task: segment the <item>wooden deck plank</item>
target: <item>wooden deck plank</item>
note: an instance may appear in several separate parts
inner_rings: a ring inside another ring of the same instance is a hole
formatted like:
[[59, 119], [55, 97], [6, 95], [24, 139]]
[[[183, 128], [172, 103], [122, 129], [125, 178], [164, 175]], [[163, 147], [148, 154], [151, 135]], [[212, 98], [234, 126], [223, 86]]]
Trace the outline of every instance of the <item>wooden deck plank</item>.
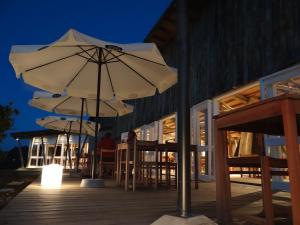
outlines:
[[[56, 190], [48, 190], [40, 188], [38, 181], [31, 184], [5, 207], [0, 213], [0, 224], [7, 225], [30, 225], [42, 225], [47, 224], [66, 225], [71, 224], [75, 225], [79, 224], [124, 225], [137, 225], [150, 224], [164, 214], [176, 214], [176, 191], [164, 190], [153, 190], [137, 189], [136, 192], [125, 192], [122, 188], [115, 186], [113, 181], [107, 181], [107, 187], [100, 189], [85, 189], [79, 187], [79, 180], [68, 178], [64, 180], [62, 189]], [[199, 183], [199, 190], [192, 190], [192, 203], [193, 213], [203, 214], [215, 219], [216, 204], [215, 203], [215, 183]], [[237, 184], [232, 184], [233, 200], [234, 207], [241, 207], [248, 203], [249, 199], [256, 201], [260, 199], [259, 187]]]

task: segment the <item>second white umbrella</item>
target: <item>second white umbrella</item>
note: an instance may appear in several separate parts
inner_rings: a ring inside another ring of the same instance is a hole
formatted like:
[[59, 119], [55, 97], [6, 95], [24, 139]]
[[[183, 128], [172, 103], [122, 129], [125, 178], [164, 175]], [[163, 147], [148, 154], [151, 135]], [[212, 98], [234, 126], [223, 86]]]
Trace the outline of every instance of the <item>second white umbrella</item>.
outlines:
[[[65, 94], [53, 94], [46, 92], [36, 91], [34, 94], [33, 99], [29, 101], [29, 104], [34, 107], [51, 112], [68, 115], [81, 115], [81, 110], [83, 110], [83, 115], [86, 115], [94, 117], [96, 116], [96, 99], [88, 99], [69, 96]], [[119, 100], [114, 99], [112, 100], [100, 100], [100, 108], [99, 117], [113, 117], [122, 116], [133, 112], [134, 107]]]

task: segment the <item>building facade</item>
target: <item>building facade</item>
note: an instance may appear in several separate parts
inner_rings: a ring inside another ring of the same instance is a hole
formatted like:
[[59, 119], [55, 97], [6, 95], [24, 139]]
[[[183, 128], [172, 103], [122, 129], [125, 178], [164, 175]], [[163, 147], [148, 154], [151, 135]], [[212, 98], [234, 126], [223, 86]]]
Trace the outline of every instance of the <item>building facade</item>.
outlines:
[[[289, 92], [298, 93], [299, 91], [300, 59], [300, 16], [298, 12], [300, 8], [300, 2], [296, 0], [264, 0], [243, 1], [237, 0], [228, 1], [218, 0], [205, 1], [189, 0], [189, 28], [191, 95], [190, 107], [191, 111], [191, 142], [198, 145], [199, 157], [199, 179], [208, 180], [214, 179], [214, 152], [213, 115], [252, 103], [262, 99]], [[117, 135], [122, 134], [121, 138], [125, 139], [127, 130], [135, 129], [140, 140], [176, 141], [177, 86], [175, 85], [162, 94], [157, 94], [151, 97], [129, 101], [135, 108], [134, 113], [119, 118]], [[173, 1], [145, 39], [145, 42], [153, 42], [157, 44], [167, 63], [176, 68], [178, 56], [176, 45], [176, 5]], [[251, 154], [252, 134], [242, 133], [229, 133], [229, 156]], [[284, 143], [279, 137], [265, 137], [266, 148], [277, 148], [280, 156], [284, 155]], [[244, 146], [243, 151], [239, 146]]]
[[[78, 149], [78, 135], [70, 134], [69, 141], [70, 149], [71, 150], [67, 151], [67, 135], [63, 132], [51, 130], [42, 130], [38, 131], [34, 131], [13, 133], [11, 134], [18, 142], [23, 139], [29, 140], [28, 158], [26, 168], [40, 168], [48, 164], [53, 163], [61, 165], [68, 169], [74, 168], [76, 161], [76, 153]], [[94, 143], [91, 143], [94, 139], [89, 136], [82, 135], [82, 141], [81, 145], [82, 149], [82, 155], [88, 154], [89, 150]]]

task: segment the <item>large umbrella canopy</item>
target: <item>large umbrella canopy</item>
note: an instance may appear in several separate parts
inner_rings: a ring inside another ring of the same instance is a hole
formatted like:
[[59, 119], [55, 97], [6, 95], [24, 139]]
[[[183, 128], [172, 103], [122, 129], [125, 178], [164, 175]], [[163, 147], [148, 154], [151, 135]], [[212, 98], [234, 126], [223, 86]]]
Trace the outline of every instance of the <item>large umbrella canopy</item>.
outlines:
[[[73, 133], [78, 134], [80, 129], [80, 119], [71, 117], [48, 116], [40, 119], [36, 119], [36, 123], [41, 126], [49, 129], [63, 131], [67, 133]], [[83, 120], [82, 123], [82, 133], [92, 136], [94, 136], [95, 132], [95, 123], [90, 121]]]
[[[51, 112], [54, 112], [59, 114], [72, 115], [81, 115], [82, 103], [83, 101], [83, 115], [86, 115], [94, 117], [96, 116], [96, 99], [83, 99], [76, 97], [69, 96], [65, 94], [59, 95], [61, 94], [53, 94], [46, 92], [36, 91], [34, 94], [33, 99], [29, 101], [29, 104], [34, 107]], [[119, 100], [114, 99], [112, 100], [100, 100], [100, 108], [99, 117], [113, 117], [122, 116], [133, 112], [133, 106], [125, 103]]]
[[77, 31], [71, 29], [56, 41], [48, 45], [35, 45], [13, 46], [10, 55], [10, 61], [18, 78], [22, 75], [25, 82], [31, 85], [53, 93], [63, 93], [66, 89], [70, 96], [74, 96], [95, 99], [97, 95], [98, 73], [99, 58], [101, 62], [101, 99], [110, 99], [114, 98], [123, 99], [135, 99], [154, 95], [157, 89], [161, 93], [173, 85], [177, 82], [177, 74], [175, 69], [167, 66], [156, 45], [151, 43], [125, 44], [117, 44], [104, 41], [85, 35]]

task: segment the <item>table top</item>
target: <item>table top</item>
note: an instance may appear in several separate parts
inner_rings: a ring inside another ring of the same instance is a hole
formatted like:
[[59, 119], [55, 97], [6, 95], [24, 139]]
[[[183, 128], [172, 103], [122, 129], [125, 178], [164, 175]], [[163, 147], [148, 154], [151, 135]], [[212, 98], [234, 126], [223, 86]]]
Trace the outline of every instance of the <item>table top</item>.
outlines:
[[268, 99], [227, 112], [222, 113], [214, 117], [217, 129], [225, 130], [251, 132], [261, 133], [273, 135], [284, 135], [283, 123], [282, 118], [282, 107], [284, 107], [283, 103], [288, 102], [292, 104], [296, 113], [296, 118], [297, 122], [298, 132], [300, 131], [300, 95], [295, 95], [287, 94]]

